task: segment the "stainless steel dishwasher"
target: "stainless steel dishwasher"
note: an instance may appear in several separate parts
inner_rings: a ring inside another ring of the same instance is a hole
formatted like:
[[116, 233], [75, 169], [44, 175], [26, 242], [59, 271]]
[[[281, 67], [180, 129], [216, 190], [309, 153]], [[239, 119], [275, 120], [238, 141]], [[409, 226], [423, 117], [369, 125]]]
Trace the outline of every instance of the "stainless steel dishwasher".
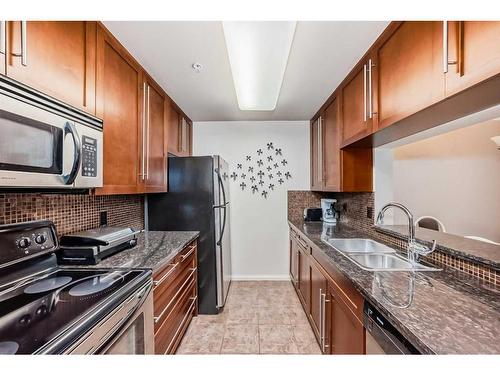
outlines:
[[369, 303], [365, 301], [364, 308], [363, 323], [366, 330], [365, 342], [366, 354], [421, 354], [406, 338], [404, 338], [397, 330], [384, 316]]

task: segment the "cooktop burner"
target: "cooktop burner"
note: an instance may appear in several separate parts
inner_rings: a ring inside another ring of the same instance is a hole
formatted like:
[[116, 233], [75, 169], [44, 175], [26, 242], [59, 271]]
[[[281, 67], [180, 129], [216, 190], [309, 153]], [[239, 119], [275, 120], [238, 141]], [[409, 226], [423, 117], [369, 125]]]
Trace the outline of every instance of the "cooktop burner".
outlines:
[[95, 324], [104, 316], [94, 317], [97, 321], [89, 322], [88, 317], [98, 306], [105, 305], [107, 310], [102, 313], [108, 313], [126, 298], [131, 285], [144, 271], [138, 270], [73, 269], [59, 268], [44, 275], [38, 276], [28, 282], [18, 282], [19, 287], [13, 290], [15, 286], [0, 287], [0, 295], [7, 290], [0, 304], [0, 354], [28, 354], [40, 352], [44, 352], [44, 346], [69, 331], [71, 327]]
[[0, 354], [16, 354], [16, 353], [18, 350], [19, 346], [16, 342], [10, 341], [2, 341], [4, 342], [0, 342]]
[[77, 284], [69, 290], [69, 295], [76, 297], [91, 295], [100, 292], [109, 288], [115, 283], [120, 281], [123, 279], [123, 275], [118, 272], [105, 275], [90, 278]]
[[68, 276], [63, 276], [61, 277], [50, 277], [34, 283], [24, 289], [24, 293], [31, 294], [41, 293], [52, 290], [57, 289], [67, 284], [72, 281], [72, 278]]

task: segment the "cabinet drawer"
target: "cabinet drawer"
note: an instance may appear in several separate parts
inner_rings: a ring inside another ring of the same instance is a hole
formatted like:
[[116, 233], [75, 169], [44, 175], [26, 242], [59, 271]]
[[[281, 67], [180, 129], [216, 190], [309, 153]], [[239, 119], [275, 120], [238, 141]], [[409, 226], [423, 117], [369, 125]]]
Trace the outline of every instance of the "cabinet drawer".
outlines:
[[184, 267], [181, 273], [165, 288], [153, 290], [154, 308], [154, 317], [155, 327], [158, 327], [163, 324], [164, 320], [168, 318], [172, 310], [179, 300], [193, 285], [196, 287], [197, 277], [196, 278], [197, 267]]
[[193, 242], [184, 249], [166, 266], [160, 271], [154, 274], [153, 278], [154, 288], [156, 294], [164, 288], [168, 287], [173, 281], [182, 271], [186, 266], [196, 267], [196, 253], [197, 247], [196, 242]]
[[180, 341], [196, 310], [196, 305], [197, 301], [195, 280], [193, 280], [177, 301], [168, 315], [163, 321], [155, 333], [155, 354], [169, 354], [174, 353]]

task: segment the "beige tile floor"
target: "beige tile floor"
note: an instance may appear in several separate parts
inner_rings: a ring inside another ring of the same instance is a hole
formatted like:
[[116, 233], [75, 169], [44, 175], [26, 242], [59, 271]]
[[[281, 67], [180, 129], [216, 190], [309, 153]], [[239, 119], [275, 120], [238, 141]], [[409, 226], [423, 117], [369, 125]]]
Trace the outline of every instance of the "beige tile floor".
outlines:
[[320, 350], [306, 316], [291, 283], [283, 281], [241, 281], [232, 283], [224, 311], [217, 315], [200, 315], [194, 318], [176, 354], [320, 354]]

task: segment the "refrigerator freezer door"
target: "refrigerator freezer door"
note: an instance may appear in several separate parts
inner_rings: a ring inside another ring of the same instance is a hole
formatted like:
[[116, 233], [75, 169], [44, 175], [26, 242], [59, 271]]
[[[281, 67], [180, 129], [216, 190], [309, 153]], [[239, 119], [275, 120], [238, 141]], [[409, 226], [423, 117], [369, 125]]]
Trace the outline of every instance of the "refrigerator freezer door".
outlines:
[[227, 162], [218, 156], [214, 156], [214, 182], [216, 185], [214, 188], [215, 195], [214, 199], [215, 205], [215, 213], [216, 223], [215, 227], [216, 237], [216, 261], [217, 283], [217, 307], [221, 308], [225, 304], [231, 281], [231, 258], [229, 220], [229, 212], [230, 208], [229, 197], [229, 168]]

